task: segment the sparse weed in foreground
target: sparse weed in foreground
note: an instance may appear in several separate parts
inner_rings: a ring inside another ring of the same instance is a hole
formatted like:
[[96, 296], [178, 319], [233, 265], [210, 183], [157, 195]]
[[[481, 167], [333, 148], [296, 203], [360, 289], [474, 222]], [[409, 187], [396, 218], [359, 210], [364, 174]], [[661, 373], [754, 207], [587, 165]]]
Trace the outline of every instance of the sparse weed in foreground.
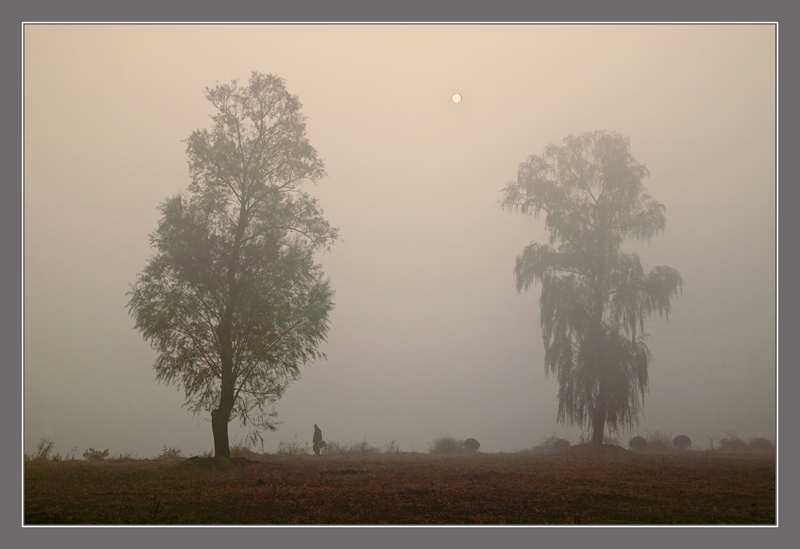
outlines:
[[110, 450], [106, 449], [102, 451], [96, 450], [90, 447], [83, 454], [84, 459], [90, 461], [97, 461], [102, 460], [109, 455], [109, 451]]
[[291, 441], [280, 441], [278, 447], [277, 453], [280, 455], [302, 455], [309, 454], [311, 451], [310, 447], [308, 443], [302, 443], [298, 442], [295, 435], [295, 438]]
[[378, 454], [380, 453], [380, 449], [372, 445], [365, 440], [359, 443], [342, 443], [338, 441], [326, 441], [326, 445], [322, 449], [322, 453], [326, 455], [334, 455], [338, 454], [351, 455], [361, 455]]
[[44, 461], [50, 459], [50, 455], [54, 447], [54, 443], [49, 440], [44, 438], [40, 438], [37, 442], [36, 448], [33, 453], [31, 457], [25, 456], [29, 458], [28, 459]]
[[163, 451], [156, 459], [175, 459], [183, 457], [182, 452], [179, 448], [175, 447], [168, 447], [164, 445]]
[[74, 447], [71, 451], [63, 456], [59, 453], [61, 452], [56, 452], [52, 457], [52, 461], [56, 462], [65, 461], [72, 461], [76, 459], [77, 447]]

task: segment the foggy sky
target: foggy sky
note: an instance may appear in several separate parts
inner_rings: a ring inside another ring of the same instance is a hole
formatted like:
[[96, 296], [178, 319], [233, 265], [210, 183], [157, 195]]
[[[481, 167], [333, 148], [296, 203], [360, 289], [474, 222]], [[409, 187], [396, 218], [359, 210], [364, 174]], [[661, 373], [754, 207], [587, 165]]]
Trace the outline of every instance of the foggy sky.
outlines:
[[[325, 163], [328, 177], [305, 189], [316, 197], [342, 238], [320, 260], [335, 292], [325, 359], [307, 366], [279, 403], [279, 431], [265, 434], [265, 450], [276, 451], [279, 441], [309, 442], [316, 422], [328, 441], [395, 443], [404, 451], [426, 451], [437, 436], [476, 437], [485, 452], [528, 449], [554, 433], [576, 442], [581, 431], [556, 422], [558, 383], [545, 376], [538, 304], [540, 285], [517, 294], [513, 272], [516, 257], [530, 241], [547, 242], [544, 221], [502, 211], [497, 202], [522, 161], [569, 135], [604, 129], [628, 135], [634, 157], [652, 172], [644, 187], [666, 207], [667, 230], [649, 246], [630, 242], [625, 248], [639, 251], [645, 271], [664, 264], [680, 270], [685, 286], [667, 322], [655, 319], [646, 324], [653, 361], [639, 427], [617, 435], [622, 443], [638, 433], [687, 434], [698, 448], [729, 434], [776, 438], [775, 28], [767, 25], [373, 25], [132, 26], [27, 25], [24, 32], [24, 447], [29, 453], [40, 436], [52, 440], [61, 454], [90, 447], [154, 458], [166, 444], [189, 456], [213, 449], [209, 416], [183, 410], [183, 388], [155, 383], [154, 354], [126, 312], [127, 292], [150, 257], [149, 236], [160, 218], [156, 206], [189, 185], [184, 138], [211, 123], [203, 89], [238, 78], [244, 84], [252, 71], [277, 74], [302, 101], [309, 139]], [[245, 431], [233, 422], [231, 442], [243, 442]], [[458, 106], [449, 100], [456, 91], [465, 98]]]

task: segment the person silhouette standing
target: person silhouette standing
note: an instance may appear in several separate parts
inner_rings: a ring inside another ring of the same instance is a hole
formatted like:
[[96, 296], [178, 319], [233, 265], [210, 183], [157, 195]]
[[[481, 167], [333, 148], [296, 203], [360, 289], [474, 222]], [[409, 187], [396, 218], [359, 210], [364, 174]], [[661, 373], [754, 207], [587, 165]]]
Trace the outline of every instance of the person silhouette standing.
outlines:
[[313, 448], [315, 455], [320, 455], [320, 450], [326, 445], [322, 438], [322, 433], [320, 429], [317, 424], [314, 424]]

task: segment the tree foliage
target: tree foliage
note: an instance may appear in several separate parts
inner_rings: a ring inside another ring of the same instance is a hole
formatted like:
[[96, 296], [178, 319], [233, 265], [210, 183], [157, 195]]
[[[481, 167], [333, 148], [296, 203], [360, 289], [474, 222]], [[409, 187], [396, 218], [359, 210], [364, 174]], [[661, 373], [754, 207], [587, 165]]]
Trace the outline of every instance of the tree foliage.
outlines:
[[645, 274], [637, 254], [622, 251], [623, 241], [633, 239], [648, 242], [666, 228], [665, 208], [647, 193], [641, 181], [650, 173], [632, 157], [627, 136], [600, 131], [565, 138], [563, 144], [548, 145], [541, 156], [533, 155], [519, 167], [517, 180], [506, 185], [502, 208], [537, 218], [544, 213], [549, 239], [547, 244], [531, 242], [516, 259], [515, 280], [519, 292], [541, 283], [540, 320], [545, 348], [545, 370], [559, 379], [559, 422], [582, 425], [591, 423], [594, 443], [601, 443], [606, 423], [611, 431], [630, 426], [637, 420], [648, 384], [648, 366], [652, 358], [645, 343], [644, 321], [656, 314], [668, 318], [672, 300], [682, 289], [682, 276], [672, 267], [658, 267]]
[[333, 293], [314, 257], [315, 252], [329, 249], [338, 234], [325, 220], [316, 200], [298, 188], [303, 183], [324, 177], [324, 165], [305, 137], [305, 121], [298, 98], [288, 93], [281, 78], [253, 72], [246, 87], [235, 82], [206, 90], [206, 97], [214, 108], [212, 128], [194, 131], [186, 141], [191, 182], [186, 193], [166, 199], [159, 207], [162, 217], [150, 241], [156, 251], [130, 292], [129, 310], [137, 328], [159, 354], [155, 364], [157, 381], [183, 386], [187, 405], [195, 412], [211, 411], [216, 455], [231, 456], [227, 436], [227, 423], [236, 417], [251, 427], [251, 437], [260, 438], [259, 429], [275, 429], [273, 405], [291, 382], [299, 377], [299, 365], [321, 357], [318, 346], [326, 337]]

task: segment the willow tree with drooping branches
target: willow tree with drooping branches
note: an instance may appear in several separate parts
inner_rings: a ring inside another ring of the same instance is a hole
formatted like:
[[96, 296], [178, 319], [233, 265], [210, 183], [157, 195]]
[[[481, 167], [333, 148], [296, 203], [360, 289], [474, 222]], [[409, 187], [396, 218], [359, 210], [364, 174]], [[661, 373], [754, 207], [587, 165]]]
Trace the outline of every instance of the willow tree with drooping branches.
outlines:
[[248, 427], [253, 441], [261, 438], [260, 431], [276, 429], [274, 405], [289, 384], [300, 376], [299, 365], [325, 356], [317, 349], [326, 337], [333, 292], [314, 258], [317, 251], [329, 250], [338, 232], [327, 223], [315, 199], [300, 189], [301, 184], [323, 178], [324, 165], [305, 136], [305, 121], [298, 98], [288, 93], [281, 78], [254, 72], [246, 86], [234, 82], [205, 90], [206, 97], [214, 109], [211, 128], [194, 131], [186, 141], [191, 182], [186, 193], [169, 198], [159, 206], [162, 217], [150, 241], [156, 252], [130, 291], [129, 311], [138, 329], [158, 353], [155, 365], [157, 381], [183, 385], [186, 405], [195, 413], [210, 412], [216, 456], [230, 457], [228, 425], [235, 417]]
[[637, 424], [648, 386], [648, 367], [653, 359], [645, 342], [644, 321], [656, 315], [668, 319], [673, 298], [682, 291], [683, 279], [675, 268], [660, 266], [645, 274], [638, 255], [621, 249], [626, 239], [647, 242], [664, 231], [666, 224], [665, 207], [648, 194], [642, 182], [650, 172], [632, 156], [628, 137], [615, 133], [597, 131], [565, 138], [562, 144], [547, 145], [542, 155], [532, 155], [519, 167], [517, 180], [505, 185], [502, 208], [538, 219], [543, 213], [549, 237], [548, 244], [531, 242], [516, 259], [515, 274], [517, 291], [528, 290], [531, 285], [541, 284], [540, 321], [545, 349], [545, 373], [558, 379], [558, 419], [561, 423], [590, 427], [592, 444], [602, 444], [606, 427], [611, 433]]

